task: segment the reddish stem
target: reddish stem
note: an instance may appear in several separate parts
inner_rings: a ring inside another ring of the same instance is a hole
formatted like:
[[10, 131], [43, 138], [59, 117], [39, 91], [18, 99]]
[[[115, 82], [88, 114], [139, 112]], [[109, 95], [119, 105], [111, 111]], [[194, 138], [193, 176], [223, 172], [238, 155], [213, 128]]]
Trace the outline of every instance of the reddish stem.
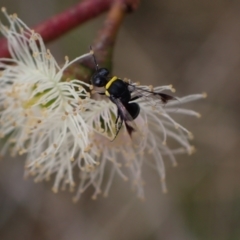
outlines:
[[[127, 12], [135, 10], [139, 4], [139, 0], [114, 0], [110, 8], [103, 25], [96, 38], [92, 46], [98, 63], [102, 67], [107, 67], [111, 72], [112, 66], [112, 56], [114, 47], [118, 32], [120, 28], [125, 16]], [[96, 67], [92, 58], [86, 58], [80, 63], [76, 63], [71, 66], [65, 73], [66, 78], [70, 78], [70, 76], [75, 78], [85, 80], [83, 81], [89, 82], [90, 77], [96, 69]]]
[[115, 0], [113, 3], [104, 23], [103, 26], [99, 32], [97, 37], [95, 41], [94, 40], [93, 49], [94, 49], [98, 59], [99, 64], [104, 66], [110, 69], [111, 71], [112, 59], [112, 55], [117, 35], [125, 16], [127, 12], [131, 11], [136, 10], [139, 4], [139, 0]]
[[107, 10], [111, 6], [112, 0], [87, 0], [80, 3], [59, 14], [40, 24], [34, 28], [36, 32], [40, 33], [43, 38], [45, 42], [48, 42], [55, 39], [60, 36], [77, 26], [78, 26], [82, 23], [86, 22], [86, 21], [95, 17], [101, 13]]
[[[49, 19], [33, 28], [37, 32], [40, 34], [45, 42], [49, 42], [55, 39], [69, 31], [75, 27], [86, 21], [95, 17], [101, 13], [107, 10], [112, 5], [113, 0], [88, 0], [81, 2], [65, 11]], [[6, 39], [0, 39], [0, 57], [8, 57], [10, 56], [8, 51]]]
[[[117, 34], [122, 23], [126, 12], [126, 8], [123, 4], [118, 1], [116, 1], [112, 6], [108, 13], [103, 25], [98, 34], [96, 38], [92, 47], [93, 47], [98, 62], [103, 68], [103, 66], [111, 70], [112, 60], [112, 55], [117, 35]], [[92, 68], [95, 69], [95, 66]]]

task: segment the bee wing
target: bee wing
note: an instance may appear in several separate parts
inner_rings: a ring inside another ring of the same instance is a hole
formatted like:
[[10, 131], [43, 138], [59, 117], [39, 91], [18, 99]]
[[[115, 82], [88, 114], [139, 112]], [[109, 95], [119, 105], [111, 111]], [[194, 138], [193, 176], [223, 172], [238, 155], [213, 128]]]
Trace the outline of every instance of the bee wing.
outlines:
[[153, 98], [157, 96], [158, 97], [160, 97], [161, 101], [165, 104], [170, 100], [177, 100], [176, 98], [170, 95], [160, 92], [152, 91], [138, 87], [132, 84], [128, 83], [128, 88], [131, 93], [132, 91], [132, 99], [130, 100], [135, 100], [142, 97], [147, 98]]
[[[132, 117], [123, 104], [120, 99], [113, 97], [115, 96], [110, 96], [110, 98], [116, 105], [117, 106], [121, 121], [124, 121], [128, 134], [131, 136], [134, 131], [136, 131], [137, 127]], [[117, 133], [118, 133], [121, 127], [121, 125], [120, 123], [120, 128], [117, 129]]]

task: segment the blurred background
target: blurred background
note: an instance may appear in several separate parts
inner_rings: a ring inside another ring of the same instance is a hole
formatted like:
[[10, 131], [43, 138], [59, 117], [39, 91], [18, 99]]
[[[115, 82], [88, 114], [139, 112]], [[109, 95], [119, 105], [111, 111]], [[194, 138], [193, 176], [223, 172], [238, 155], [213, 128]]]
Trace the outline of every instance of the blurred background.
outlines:
[[[49, 240], [53, 239], [66, 240], [84, 239], [117, 240], [156, 240], [160, 239], [181, 240], [215, 239], [222, 240], [240, 240], [240, 161], [239, 157], [240, 139], [240, 114], [239, 110], [240, 72], [240, 2], [232, 0], [184, 0], [180, 1], [170, 0], [143, 0], [138, 10], [126, 18], [119, 34], [114, 55], [114, 73], [122, 77], [127, 77], [135, 81], [156, 85], [173, 84], [177, 90], [176, 95], [182, 96], [194, 93], [207, 92], [209, 98], [187, 105], [202, 114], [201, 119], [187, 117], [181, 120], [182, 124], [195, 134], [193, 142], [198, 151], [192, 156], [184, 155], [178, 156], [178, 168], [172, 168], [170, 164], [166, 163], [168, 194], [162, 193], [158, 175], [148, 171], [146, 179], [146, 201], [142, 202], [137, 199], [130, 186], [116, 177], [108, 198], [99, 198], [95, 201], [91, 199], [91, 190], [85, 193], [78, 204], [71, 203], [72, 194], [66, 192], [55, 194], [51, 193], [51, 183], [36, 184], [30, 179], [26, 181], [23, 177], [24, 159], [5, 158], [0, 164], [0, 240]], [[40, 0], [1, 0], [1, 6], [7, 7], [9, 13], [16, 12], [27, 25], [32, 26], [78, 2], [77, 0]], [[71, 59], [87, 51], [104, 19], [103, 15], [81, 26], [48, 46], [53, 54], [59, 61], [63, 61], [64, 56], [68, 55]]]

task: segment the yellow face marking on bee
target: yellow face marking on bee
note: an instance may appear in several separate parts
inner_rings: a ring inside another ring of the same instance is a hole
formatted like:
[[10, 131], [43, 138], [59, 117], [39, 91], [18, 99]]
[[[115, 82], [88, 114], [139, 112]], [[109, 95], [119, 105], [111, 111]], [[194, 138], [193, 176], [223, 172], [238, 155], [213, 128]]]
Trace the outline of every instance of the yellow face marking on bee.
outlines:
[[106, 84], [105, 89], [106, 87], [105, 95], [109, 97], [110, 97], [110, 95], [108, 91], [108, 89], [111, 85], [112, 83], [118, 79], [115, 75], [113, 78], [112, 76], [112, 79]]

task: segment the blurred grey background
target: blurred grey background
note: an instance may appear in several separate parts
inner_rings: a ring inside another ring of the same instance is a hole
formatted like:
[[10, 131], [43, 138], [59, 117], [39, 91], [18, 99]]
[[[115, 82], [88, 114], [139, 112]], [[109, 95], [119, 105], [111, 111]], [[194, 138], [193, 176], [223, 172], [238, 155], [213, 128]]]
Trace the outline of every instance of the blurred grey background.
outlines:
[[[79, 203], [73, 204], [71, 200], [72, 194], [63, 192], [56, 195], [51, 192], [51, 183], [34, 184], [32, 179], [23, 181], [23, 159], [5, 158], [0, 164], [0, 240], [48, 240], [52, 239], [65, 240], [85, 239], [116, 240], [156, 240], [160, 239], [181, 240], [205, 239], [234, 240], [240, 239], [240, 161], [239, 157], [240, 139], [239, 95], [240, 85], [240, 1], [226, 0], [155, 0], [149, 1], [143, 0], [138, 10], [126, 18], [119, 35], [114, 56], [114, 73], [122, 77], [127, 77], [133, 80], [155, 85], [172, 84], [177, 90], [176, 95], [181, 96], [196, 93], [207, 92], [209, 98], [187, 105], [203, 114], [201, 119], [187, 118], [181, 119], [181, 123], [194, 133], [195, 137], [193, 143], [198, 151], [192, 156], [183, 155], [178, 157], [178, 168], [173, 168], [166, 162], [168, 194], [163, 195], [158, 176], [150, 171], [146, 180], [146, 201], [142, 202], [138, 200], [128, 184], [116, 178], [108, 198], [100, 198], [96, 201], [91, 200], [91, 190], [85, 193]], [[1, 6], [7, 7], [9, 13], [16, 12], [25, 23], [32, 26], [78, 2], [74, 0], [41, 0], [1, 0]], [[71, 59], [87, 51], [104, 19], [103, 15], [78, 28], [53, 43], [48, 45], [55, 57], [61, 62], [67, 54]]]

